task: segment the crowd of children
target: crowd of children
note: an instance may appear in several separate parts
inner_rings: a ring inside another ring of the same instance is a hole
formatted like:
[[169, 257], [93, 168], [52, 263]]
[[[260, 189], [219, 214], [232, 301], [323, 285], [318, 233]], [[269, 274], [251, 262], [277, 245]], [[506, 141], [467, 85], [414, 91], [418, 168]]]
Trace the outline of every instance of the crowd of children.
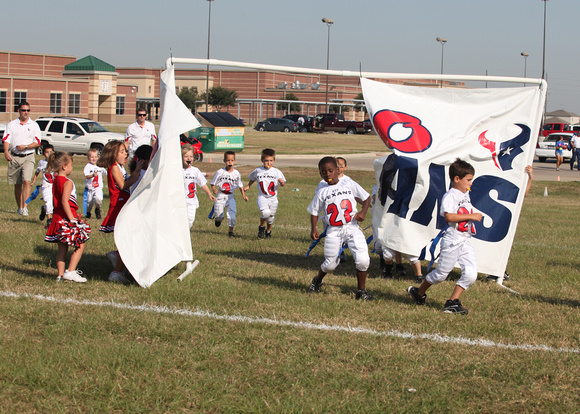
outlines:
[[[359, 225], [365, 219], [368, 209], [375, 205], [380, 191], [375, 184], [371, 195], [344, 173], [348, 169], [345, 158], [328, 156], [321, 159], [318, 166], [321, 180], [307, 209], [311, 216], [311, 238], [316, 241], [325, 236], [324, 249], [324, 261], [308, 289], [309, 293], [320, 293], [324, 277], [344, 261], [344, 250], [347, 246], [352, 253], [357, 277], [356, 299], [370, 301], [375, 299], [366, 289], [367, 272], [370, 262], [367, 241]], [[223, 161], [225, 166], [215, 173], [208, 188], [206, 175], [193, 165], [194, 151], [190, 144], [181, 147], [184, 186], [189, 228], [193, 225], [199, 205], [197, 190], [198, 185], [213, 203], [211, 216], [217, 228], [227, 219], [229, 237], [233, 237], [237, 210], [234, 193], [238, 188], [245, 202], [249, 201], [246, 193], [255, 182], [258, 188], [257, 205], [260, 212], [258, 239], [272, 238], [272, 227], [278, 207], [278, 189], [287, 183], [283, 173], [273, 166], [276, 154], [273, 149], [265, 148], [261, 154], [262, 166], [250, 172], [248, 185], [244, 187], [241, 175], [235, 168], [236, 154], [232, 151], [225, 151]], [[448, 168], [452, 188], [443, 196], [440, 213], [449, 225], [443, 236], [438, 266], [423, 278], [419, 257], [408, 256], [418, 287], [410, 286], [407, 291], [417, 305], [424, 305], [428, 288], [445, 280], [457, 262], [461, 266], [461, 276], [444, 306], [444, 313], [467, 314], [459, 299], [461, 294], [475, 282], [477, 275], [475, 253], [469, 241], [473, 232], [473, 221], [482, 221], [482, 214], [474, 211], [468, 194], [475, 172], [469, 163], [458, 159]], [[77, 212], [78, 208], [74, 183], [69, 177], [73, 169], [72, 157], [66, 152], [56, 152], [48, 145], [43, 148], [44, 159], [39, 162], [33, 182], [42, 174], [42, 191], [44, 204], [41, 208], [40, 219], [47, 218], [45, 241], [58, 243], [56, 264], [58, 273], [57, 280], [68, 280], [80, 283], [87, 282], [77, 266], [83, 253], [90, 229]], [[126, 147], [121, 141], [111, 141], [105, 147], [101, 155], [94, 149], [88, 151], [86, 165], [83, 170], [85, 185], [83, 196], [83, 213], [90, 220], [94, 206], [95, 217], [100, 220], [103, 197], [103, 174], [107, 177], [110, 202], [109, 209], [98, 230], [107, 233], [113, 232], [118, 214], [129, 198], [147, 168], [153, 148], [147, 144], [136, 149], [127, 175], [125, 166], [129, 160]], [[401, 261], [401, 254], [383, 245], [378, 241], [376, 229], [373, 229], [375, 251], [380, 256], [381, 277], [390, 278], [394, 263], [400, 276], [405, 274]], [[119, 251], [110, 251], [106, 256], [114, 266], [108, 280], [115, 282], [129, 283]], [[385, 199], [394, 196], [388, 164], [394, 165], [393, 159], [387, 159], [383, 172], [381, 197]], [[72, 246], [74, 250], [65, 270], [66, 251]], [[528, 191], [533, 177], [532, 167], [528, 166], [525, 171], [529, 174]], [[317, 226], [320, 218], [325, 230], [319, 234]]]

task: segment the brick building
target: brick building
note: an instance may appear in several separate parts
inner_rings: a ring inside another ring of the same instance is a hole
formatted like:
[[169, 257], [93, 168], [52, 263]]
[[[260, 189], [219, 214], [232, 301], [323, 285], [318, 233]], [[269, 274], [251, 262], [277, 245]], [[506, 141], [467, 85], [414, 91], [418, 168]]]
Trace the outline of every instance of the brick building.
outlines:
[[[42, 116], [74, 116], [83, 117], [106, 123], [129, 123], [134, 121], [137, 107], [147, 109], [151, 119], [156, 120], [159, 115], [159, 91], [161, 68], [115, 67], [93, 56], [87, 56], [78, 60], [73, 56], [0, 51], [0, 122], [5, 123], [17, 116], [16, 106], [22, 100], [26, 100], [32, 105], [33, 119]], [[285, 99], [287, 94], [292, 93], [299, 99], [302, 113], [312, 115], [325, 110], [326, 94], [326, 75], [294, 74], [271, 71], [209, 69], [209, 87], [220, 86], [237, 91], [239, 106], [222, 109], [244, 119], [247, 124], [252, 124], [266, 117], [284, 115], [276, 107], [276, 101]], [[358, 78], [328, 76], [328, 102], [349, 103], [362, 92]], [[203, 94], [206, 88], [206, 69], [193, 69], [178, 67], [175, 71], [176, 93], [187, 87]], [[440, 83], [433, 81], [406, 81], [394, 79], [382, 82], [438, 87]], [[345, 118], [361, 120], [366, 114], [351, 110], [345, 114]], [[445, 87], [464, 87], [464, 83], [444, 82]]]

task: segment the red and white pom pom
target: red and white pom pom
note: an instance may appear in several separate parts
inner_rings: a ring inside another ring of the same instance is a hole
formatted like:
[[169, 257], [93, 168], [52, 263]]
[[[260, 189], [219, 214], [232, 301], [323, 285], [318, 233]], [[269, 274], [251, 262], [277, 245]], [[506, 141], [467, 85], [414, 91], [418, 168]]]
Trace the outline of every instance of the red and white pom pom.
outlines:
[[90, 226], [85, 222], [79, 220], [78, 222], [73, 221], [73, 222], [64, 219], [59, 222], [60, 228], [57, 235], [59, 241], [73, 247], [78, 248], [82, 244], [86, 242], [89, 238], [89, 234], [91, 231]]

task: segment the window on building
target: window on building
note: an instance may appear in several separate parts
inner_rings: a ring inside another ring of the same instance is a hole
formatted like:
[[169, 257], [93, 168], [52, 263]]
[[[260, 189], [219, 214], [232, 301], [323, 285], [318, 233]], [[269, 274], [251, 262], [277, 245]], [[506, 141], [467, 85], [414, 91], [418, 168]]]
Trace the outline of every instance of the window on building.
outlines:
[[51, 93], [50, 96], [50, 113], [53, 114], [58, 114], [62, 113], [62, 93]]
[[152, 86], [148, 86], [148, 93], [151, 93], [152, 91]]
[[20, 102], [28, 100], [27, 99], [27, 92], [23, 92], [15, 91], [14, 94], [14, 112], [18, 112], [18, 107], [20, 103]]
[[125, 113], [125, 97], [123, 96], [117, 96], [116, 99], [116, 115], [124, 115]]
[[81, 95], [79, 94], [69, 94], [69, 104], [68, 113], [71, 114], [80, 114], [80, 105]]
[[7, 112], [7, 107], [6, 109], [7, 103], [7, 95], [6, 91], [0, 91], [0, 112]]

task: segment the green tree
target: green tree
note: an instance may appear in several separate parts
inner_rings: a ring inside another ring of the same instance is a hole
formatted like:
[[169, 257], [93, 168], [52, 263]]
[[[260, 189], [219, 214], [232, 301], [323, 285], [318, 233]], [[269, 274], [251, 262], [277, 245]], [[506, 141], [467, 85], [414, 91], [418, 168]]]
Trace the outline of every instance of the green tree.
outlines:
[[[299, 100], [297, 96], [291, 92], [290, 92], [279, 98], [280, 100], [289, 101], [297, 101]], [[286, 102], [278, 102], [277, 105], [277, 110], [281, 111], [285, 111], [288, 110], [288, 103]], [[290, 112], [297, 112], [301, 111], [301, 109], [300, 104], [295, 103], [291, 103], [290, 106]]]
[[[354, 107], [354, 110], [358, 112], [363, 111], [366, 113], [368, 113], [366, 106], [362, 105], [358, 105]], [[358, 94], [357, 95], [354, 99], [359, 100], [364, 100], [364, 97], [362, 92]]]
[[[210, 88], [208, 101], [209, 105], [216, 107], [219, 112], [222, 107], [236, 106], [237, 92], [234, 90], [228, 89], [220, 86]], [[206, 98], [206, 94], [204, 93], [200, 96], [204, 101]]]
[[197, 102], [201, 98], [198, 94], [196, 89], [192, 88], [182, 88], [178, 95], [178, 96], [184, 104], [186, 106], [195, 113], [196, 108], [202, 104]]

